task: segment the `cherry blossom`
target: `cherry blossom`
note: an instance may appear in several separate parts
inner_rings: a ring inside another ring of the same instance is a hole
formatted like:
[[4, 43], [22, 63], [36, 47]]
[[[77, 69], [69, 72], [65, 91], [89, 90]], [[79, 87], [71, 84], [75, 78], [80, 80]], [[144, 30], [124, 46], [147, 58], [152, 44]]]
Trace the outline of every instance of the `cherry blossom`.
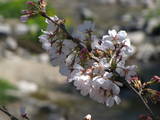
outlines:
[[[73, 39], [81, 41], [78, 43], [69, 39], [64, 39], [58, 36], [59, 31], [57, 25], [53, 22], [58, 22], [59, 18], [56, 16], [53, 17], [50, 17], [51, 20], [46, 20], [48, 27], [39, 38], [43, 48], [49, 53], [51, 60], [52, 66], [59, 66], [61, 74], [68, 76], [68, 82], [73, 82], [73, 84], [80, 93], [85, 96], [89, 95], [92, 99], [104, 104], [110, 107], [115, 104], [119, 104], [121, 100], [119, 99], [120, 88], [124, 84], [116, 79], [114, 78], [118, 75], [125, 78], [125, 79], [129, 84], [129, 80], [136, 74], [136, 66], [132, 65], [133, 66], [126, 66], [125, 64], [128, 57], [134, 53], [133, 48], [129, 39], [125, 31], [108, 30], [108, 35], [105, 35], [100, 38], [93, 34], [95, 26], [92, 22], [88, 21], [85, 22], [79, 26], [77, 31], [72, 34]], [[78, 46], [81, 45], [81, 47]]]

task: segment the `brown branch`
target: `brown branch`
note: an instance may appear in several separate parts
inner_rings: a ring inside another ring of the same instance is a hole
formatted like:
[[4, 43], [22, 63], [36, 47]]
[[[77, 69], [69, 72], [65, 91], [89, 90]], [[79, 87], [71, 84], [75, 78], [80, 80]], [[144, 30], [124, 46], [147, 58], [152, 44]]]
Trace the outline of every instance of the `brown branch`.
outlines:
[[0, 111], [1, 111], [7, 115], [11, 120], [18, 120], [18, 118], [17, 118], [11, 114], [6, 110], [0, 107]]
[[78, 45], [81, 49], [85, 47], [83, 45], [82, 47], [80, 40], [77, 39], [72, 37], [72, 36], [67, 30], [64, 24], [60, 23], [62, 24], [59, 24], [50, 18], [46, 13], [42, 12], [39, 14], [49, 20], [56, 25], [66, 34], [66, 38], [69, 39], [71, 39], [73, 42], [78, 44]]
[[141, 94], [141, 93], [136, 90], [132, 85], [127, 82], [124, 84], [129, 88], [138, 96], [145, 106], [147, 110], [154, 119], [155, 120], [156, 119], [154, 114], [150, 107], [145, 100]]

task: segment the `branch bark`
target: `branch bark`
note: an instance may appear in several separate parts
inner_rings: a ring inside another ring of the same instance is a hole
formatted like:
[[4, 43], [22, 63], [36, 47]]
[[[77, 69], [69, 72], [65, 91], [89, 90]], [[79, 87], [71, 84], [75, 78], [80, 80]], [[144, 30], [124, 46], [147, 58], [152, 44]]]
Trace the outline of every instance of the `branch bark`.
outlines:
[[18, 120], [18, 118], [17, 118], [10, 113], [6, 110], [0, 107], [0, 111], [1, 111], [7, 115], [11, 120]]
[[146, 109], [151, 116], [152, 116], [154, 120], [156, 120], [156, 118], [152, 110], [145, 100], [143, 96], [142, 97], [141, 93], [136, 90], [132, 85], [127, 82], [124, 84], [135, 93], [140, 99], [143, 103], [146, 108]]

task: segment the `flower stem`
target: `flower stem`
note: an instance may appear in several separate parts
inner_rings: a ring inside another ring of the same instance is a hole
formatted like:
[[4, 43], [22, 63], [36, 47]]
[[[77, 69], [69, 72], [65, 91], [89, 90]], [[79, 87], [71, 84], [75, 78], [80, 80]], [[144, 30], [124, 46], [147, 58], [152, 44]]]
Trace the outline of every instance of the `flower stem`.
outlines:
[[7, 115], [11, 120], [18, 120], [18, 118], [17, 118], [11, 114], [6, 110], [0, 107], [0, 111], [1, 111]]
[[41, 13], [40, 15], [45, 18], [49, 20], [56, 25], [65, 33], [67, 37], [65, 38], [70, 39], [73, 41], [73, 42], [78, 44], [78, 45], [81, 49], [84, 48], [81, 44], [82, 43], [78, 40], [72, 37], [72, 36], [66, 29], [65, 25], [63, 24], [59, 24], [53, 20], [45, 13]]
[[149, 105], [147, 103], [143, 97], [140, 92], [139, 92], [130, 84], [126, 82], [128, 84], [126, 84], [128, 88], [130, 88], [134, 93], [138, 95], [138, 96], [145, 106], [147, 110], [154, 119], [155, 119], [155, 116]]

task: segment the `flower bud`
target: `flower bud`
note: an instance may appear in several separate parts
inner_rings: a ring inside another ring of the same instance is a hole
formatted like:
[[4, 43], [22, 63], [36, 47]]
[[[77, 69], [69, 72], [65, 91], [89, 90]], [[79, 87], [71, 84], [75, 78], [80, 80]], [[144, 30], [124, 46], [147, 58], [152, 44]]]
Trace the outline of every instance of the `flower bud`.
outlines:
[[138, 89], [141, 88], [142, 88], [142, 84], [141, 81], [140, 81], [138, 76], [133, 76], [135, 77], [131, 77], [131, 81], [134, 85], [134, 87]]
[[85, 116], [84, 119], [85, 120], [92, 120], [91, 117], [91, 115], [89, 114]]
[[47, 2], [44, 0], [39, 0], [39, 4], [41, 9], [41, 12], [46, 12], [46, 10]]
[[27, 1], [26, 4], [30, 5], [35, 6], [35, 3], [32, 1]]
[[153, 76], [151, 80], [153, 80], [158, 83], [160, 83], [160, 77], [158, 76]]

